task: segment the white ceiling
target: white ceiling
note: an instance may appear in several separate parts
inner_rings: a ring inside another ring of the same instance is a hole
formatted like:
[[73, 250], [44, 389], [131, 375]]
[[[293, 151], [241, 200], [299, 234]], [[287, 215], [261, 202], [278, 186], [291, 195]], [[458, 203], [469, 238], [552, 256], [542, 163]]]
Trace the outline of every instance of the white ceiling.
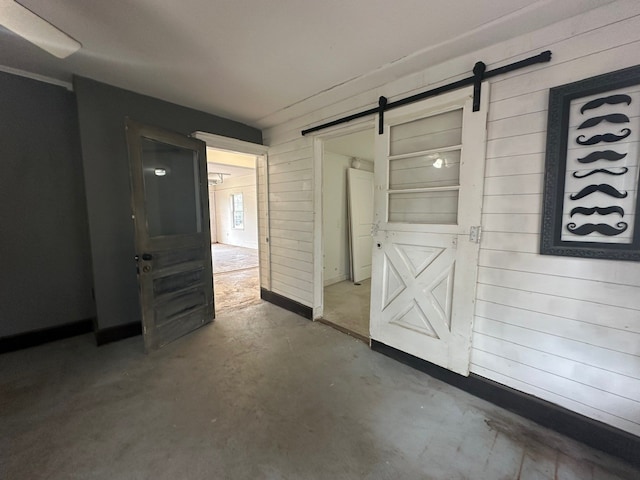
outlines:
[[82, 43], [83, 49], [64, 60], [57, 59], [0, 27], [0, 65], [69, 82], [73, 73], [263, 128], [273, 126], [289, 116], [304, 113], [305, 102], [322, 92], [337, 91], [362, 79], [381, 85], [397, 77], [398, 72], [415, 71], [482, 47], [541, 27], [608, 3], [613, 0], [323, 0], [19, 0], [27, 7]]
[[207, 146], [207, 168], [209, 176], [221, 173], [225, 175], [225, 179], [228, 176], [238, 177], [253, 174], [255, 174], [256, 162], [256, 156], [214, 149]]
[[254, 174], [255, 169], [234, 166], [226, 164], [222, 164], [211, 162], [207, 162], [207, 167], [208, 175], [211, 176], [217, 174], [224, 174], [225, 178], [230, 177], [237, 177], [249, 175]]

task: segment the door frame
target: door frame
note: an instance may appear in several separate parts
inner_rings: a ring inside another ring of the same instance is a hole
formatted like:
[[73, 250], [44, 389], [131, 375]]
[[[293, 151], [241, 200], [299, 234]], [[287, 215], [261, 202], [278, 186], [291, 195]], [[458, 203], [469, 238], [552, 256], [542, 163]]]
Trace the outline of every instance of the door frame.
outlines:
[[323, 208], [323, 197], [322, 192], [323, 178], [322, 174], [324, 158], [324, 142], [336, 138], [370, 129], [373, 131], [375, 127], [375, 119], [368, 119], [355, 122], [346, 127], [342, 125], [326, 129], [319, 133], [309, 135], [313, 140], [313, 205], [314, 213], [313, 236], [313, 311], [312, 317], [314, 321], [323, 317], [324, 305], [324, 269]]
[[[255, 171], [257, 195], [258, 233], [258, 247], [259, 269], [260, 287], [271, 291], [271, 260], [270, 239], [269, 190], [268, 161], [268, 146], [244, 141], [201, 131], [196, 131], [189, 135], [205, 142], [206, 146], [219, 150], [256, 156]], [[265, 195], [265, 203], [261, 206], [260, 197], [261, 193]]]

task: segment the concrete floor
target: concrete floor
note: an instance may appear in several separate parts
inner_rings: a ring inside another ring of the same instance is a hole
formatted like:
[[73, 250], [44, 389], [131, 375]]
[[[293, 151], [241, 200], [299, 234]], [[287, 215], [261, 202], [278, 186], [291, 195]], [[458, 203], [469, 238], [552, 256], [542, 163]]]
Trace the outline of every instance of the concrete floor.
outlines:
[[365, 340], [369, 340], [370, 297], [371, 285], [371, 279], [363, 280], [358, 286], [349, 280], [337, 283], [324, 288], [324, 298], [323, 319], [332, 324]]
[[560, 479], [599, 480], [640, 478], [640, 470], [543, 428], [370, 350], [364, 343], [321, 324], [314, 323], [267, 303], [221, 313], [215, 323], [204, 327], [150, 355], [144, 355], [141, 336], [96, 348], [90, 334], [0, 356], [0, 476], [3, 480], [110, 479], [234, 479]]
[[260, 302], [260, 292], [258, 260], [258, 250], [217, 243], [212, 245], [212, 253], [215, 307], [217, 313], [230, 309], [241, 308]]

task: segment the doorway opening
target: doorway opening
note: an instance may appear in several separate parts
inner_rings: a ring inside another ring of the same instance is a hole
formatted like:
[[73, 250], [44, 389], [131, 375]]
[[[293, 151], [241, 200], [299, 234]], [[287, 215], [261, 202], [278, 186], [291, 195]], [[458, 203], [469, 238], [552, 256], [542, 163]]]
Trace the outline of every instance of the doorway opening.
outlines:
[[322, 321], [363, 341], [369, 342], [372, 243], [371, 230], [373, 223], [374, 132], [372, 128], [323, 140], [322, 173], [322, 192], [323, 296]]
[[256, 155], [235, 152], [207, 147], [207, 165], [210, 214], [212, 262], [216, 313], [260, 303], [259, 239], [258, 232], [258, 202], [256, 169], [257, 161]]

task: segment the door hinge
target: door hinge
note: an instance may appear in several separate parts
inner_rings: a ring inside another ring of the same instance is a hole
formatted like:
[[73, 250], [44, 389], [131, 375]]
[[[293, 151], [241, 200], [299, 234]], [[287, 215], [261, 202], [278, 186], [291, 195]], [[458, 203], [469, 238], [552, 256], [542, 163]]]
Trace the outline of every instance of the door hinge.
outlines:
[[480, 243], [481, 233], [481, 226], [471, 226], [470, 229], [469, 237], [469, 241], [475, 243]]

